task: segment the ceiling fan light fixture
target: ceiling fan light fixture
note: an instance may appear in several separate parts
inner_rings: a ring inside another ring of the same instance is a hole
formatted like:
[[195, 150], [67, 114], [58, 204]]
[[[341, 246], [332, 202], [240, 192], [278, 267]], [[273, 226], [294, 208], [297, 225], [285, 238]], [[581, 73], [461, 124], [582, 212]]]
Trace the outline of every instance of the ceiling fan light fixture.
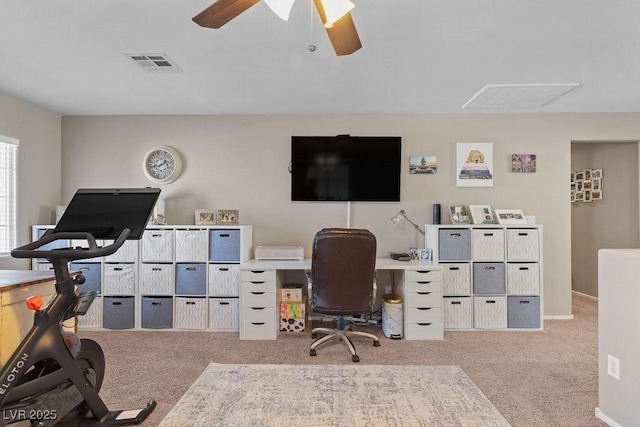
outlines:
[[351, 1], [347, 0], [321, 0], [322, 5], [324, 9], [326, 16], [325, 28], [332, 28], [335, 22], [351, 11], [355, 6]]
[[274, 13], [284, 21], [288, 21], [289, 17], [293, 4], [295, 0], [264, 0], [265, 2]]

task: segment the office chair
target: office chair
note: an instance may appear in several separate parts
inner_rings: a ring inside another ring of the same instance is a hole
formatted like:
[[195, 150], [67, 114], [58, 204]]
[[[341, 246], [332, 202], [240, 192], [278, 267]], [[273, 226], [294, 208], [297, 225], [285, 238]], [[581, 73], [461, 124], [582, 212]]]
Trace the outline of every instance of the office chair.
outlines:
[[[350, 351], [353, 362], [359, 362], [359, 358], [349, 336], [359, 336], [372, 339], [375, 347], [380, 345], [379, 339], [371, 333], [352, 331], [347, 323], [346, 316], [359, 315], [371, 312], [376, 296], [375, 268], [376, 250], [376, 238], [370, 231], [361, 229], [326, 228], [319, 231], [314, 237], [312, 261], [309, 285], [309, 292], [311, 296], [311, 307], [313, 312], [336, 316], [337, 329], [323, 328], [313, 328], [311, 337], [315, 339], [310, 348], [310, 356], [316, 356], [316, 347], [333, 339], [340, 339]], [[326, 334], [319, 339], [319, 334]]]

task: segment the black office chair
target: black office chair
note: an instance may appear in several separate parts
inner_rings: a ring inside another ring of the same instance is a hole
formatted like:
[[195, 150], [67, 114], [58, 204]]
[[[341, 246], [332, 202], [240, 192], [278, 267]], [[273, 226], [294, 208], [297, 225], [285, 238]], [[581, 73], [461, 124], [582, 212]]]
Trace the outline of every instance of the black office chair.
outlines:
[[[313, 328], [311, 337], [315, 339], [310, 348], [310, 356], [316, 356], [316, 347], [333, 339], [341, 339], [351, 353], [353, 362], [359, 362], [359, 358], [349, 336], [359, 336], [372, 339], [375, 347], [380, 345], [379, 340], [374, 334], [351, 330], [345, 317], [370, 313], [376, 297], [375, 267], [376, 251], [376, 238], [370, 231], [361, 229], [326, 228], [316, 233], [313, 244], [312, 264], [310, 274], [309, 290], [311, 297], [311, 308], [313, 312], [336, 316], [337, 328]], [[328, 334], [319, 338], [318, 334]]]

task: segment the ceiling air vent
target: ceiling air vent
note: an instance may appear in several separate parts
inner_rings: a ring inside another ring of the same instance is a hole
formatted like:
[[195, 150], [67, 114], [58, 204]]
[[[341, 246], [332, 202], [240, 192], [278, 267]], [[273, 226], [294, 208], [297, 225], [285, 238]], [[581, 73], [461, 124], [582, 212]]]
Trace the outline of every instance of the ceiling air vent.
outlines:
[[513, 109], [536, 108], [540, 107], [554, 100], [579, 86], [579, 84], [499, 84], [497, 85], [487, 85], [469, 100], [462, 108], [465, 109]]
[[151, 72], [183, 72], [166, 54], [128, 54], [128, 56], [140, 66], [144, 71]]

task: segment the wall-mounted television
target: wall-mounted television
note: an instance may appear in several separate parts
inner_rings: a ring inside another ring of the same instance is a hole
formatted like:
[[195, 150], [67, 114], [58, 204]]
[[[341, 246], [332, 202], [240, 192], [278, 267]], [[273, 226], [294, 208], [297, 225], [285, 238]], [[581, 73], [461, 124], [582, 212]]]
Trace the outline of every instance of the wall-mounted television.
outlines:
[[394, 202], [400, 201], [401, 141], [401, 136], [386, 136], [358, 137], [346, 135], [337, 136], [292, 136], [291, 147], [291, 201], [361, 201]]

